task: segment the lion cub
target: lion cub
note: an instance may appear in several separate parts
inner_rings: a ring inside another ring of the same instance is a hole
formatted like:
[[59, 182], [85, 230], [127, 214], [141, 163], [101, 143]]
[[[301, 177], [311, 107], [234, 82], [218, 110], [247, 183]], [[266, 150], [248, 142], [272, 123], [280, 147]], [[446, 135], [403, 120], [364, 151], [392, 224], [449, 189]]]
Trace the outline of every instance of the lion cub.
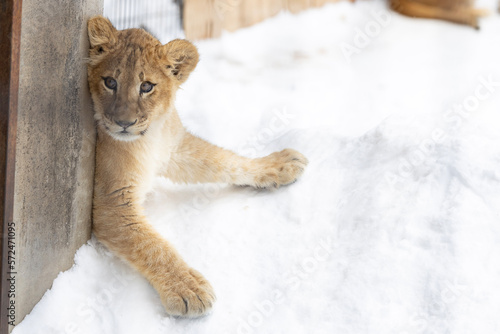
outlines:
[[107, 18], [95, 17], [88, 21], [88, 33], [90, 44], [88, 71], [88, 81], [95, 111], [97, 130], [96, 165], [93, 210], [93, 232], [102, 243], [146, 277], [159, 294], [166, 311], [171, 315], [192, 317], [201, 316], [211, 309], [215, 296], [211, 285], [200, 273], [188, 266], [174, 248], [150, 226], [144, 214], [142, 205], [156, 175], [162, 175], [178, 183], [224, 182], [236, 185], [247, 185], [259, 188], [276, 187], [294, 182], [302, 173], [308, 160], [297, 151], [286, 149], [262, 158], [249, 159], [213, 145], [191, 134], [185, 130], [174, 107], [175, 94], [180, 85], [186, 80], [197, 64], [199, 56], [196, 47], [186, 40], [175, 40], [163, 45], [143, 29], [116, 30]]

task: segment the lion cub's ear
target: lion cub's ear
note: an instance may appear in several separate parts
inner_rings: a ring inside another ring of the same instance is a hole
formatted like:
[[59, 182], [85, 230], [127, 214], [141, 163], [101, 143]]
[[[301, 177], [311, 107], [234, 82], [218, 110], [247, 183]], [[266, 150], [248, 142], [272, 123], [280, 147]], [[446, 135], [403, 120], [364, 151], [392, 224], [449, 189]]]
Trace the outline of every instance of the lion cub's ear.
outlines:
[[117, 39], [117, 31], [108, 19], [101, 16], [97, 16], [92, 18], [88, 21], [88, 33], [91, 49], [95, 49], [97, 54], [98, 54], [108, 50], [106, 49], [116, 43]]
[[193, 71], [197, 64], [199, 59], [199, 55], [195, 46], [187, 40], [183, 40], [177, 39], [159, 47], [158, 56], [168, 75], [177, 80], [180, 84], [187, 80], [189, 74]]

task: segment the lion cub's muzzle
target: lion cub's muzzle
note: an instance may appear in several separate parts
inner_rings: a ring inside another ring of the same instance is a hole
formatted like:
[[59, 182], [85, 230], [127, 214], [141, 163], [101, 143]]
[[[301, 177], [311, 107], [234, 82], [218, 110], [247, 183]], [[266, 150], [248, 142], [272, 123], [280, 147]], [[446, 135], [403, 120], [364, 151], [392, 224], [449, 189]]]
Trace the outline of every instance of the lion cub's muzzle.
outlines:
[[108, 119], [105, 123], [105, 127], [109, 134], [114, 138], [121, 141], [132, 141], [144, 135], [147, 130], [147, 126], [143, 123], [138, 125], [138, 119], [127, 119], [119, 119], [112, 121]]

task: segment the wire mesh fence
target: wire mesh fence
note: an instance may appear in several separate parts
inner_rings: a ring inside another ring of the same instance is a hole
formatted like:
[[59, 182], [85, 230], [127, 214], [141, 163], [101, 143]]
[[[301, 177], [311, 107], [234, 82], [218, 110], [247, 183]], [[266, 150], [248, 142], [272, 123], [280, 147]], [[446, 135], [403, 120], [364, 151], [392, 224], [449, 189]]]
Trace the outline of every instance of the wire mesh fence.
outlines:
[[143, 28], [155, 36], [163, 43], [176, 38], [184, 38], [184, 34], [182, 26], [182, 14], [183, 0], [152, 0], [148, 1], [140, 0], [104, 0], [104, 16], [108, 17], [113, 24], [118, 29]]

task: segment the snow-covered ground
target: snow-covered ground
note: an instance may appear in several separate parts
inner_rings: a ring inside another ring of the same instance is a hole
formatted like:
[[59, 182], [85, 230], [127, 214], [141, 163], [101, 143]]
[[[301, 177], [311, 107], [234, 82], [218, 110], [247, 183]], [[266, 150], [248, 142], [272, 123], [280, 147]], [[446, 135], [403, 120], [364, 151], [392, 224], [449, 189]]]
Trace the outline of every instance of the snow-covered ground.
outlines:
[[[193, 132], [217, 144], [249, 156], [260, 156], [288, 147], [302, 151], [311, 161], [301, 181], [271, 192], [217, 185], [179, 186], [161, 178], [145, 205], [152, 224], [176, 246], [189, 264], [203, 273], [212, 283], [219, 298], [211, 315], [193, 320], [166, 317], [159, 298], [148, 282], [92, 239], [77, 252], [74, 267], [60, 275], [29, 316], [15, 328], [13, 334], [80, 333], [148, 333], [343, 333], [500, 333], [500, 17], [496, 14], [482, 20], [480, 31], [439, 21], [410, 19], [386, 10], [383, 1], [333, 4], [296, 15], [282, 14], [258, 25], [214, 40], [197, 43], [202, 60], [178, 96], [177, 107], [186, 126]], [[494, 6], [496, 1], [478, 3]]]

